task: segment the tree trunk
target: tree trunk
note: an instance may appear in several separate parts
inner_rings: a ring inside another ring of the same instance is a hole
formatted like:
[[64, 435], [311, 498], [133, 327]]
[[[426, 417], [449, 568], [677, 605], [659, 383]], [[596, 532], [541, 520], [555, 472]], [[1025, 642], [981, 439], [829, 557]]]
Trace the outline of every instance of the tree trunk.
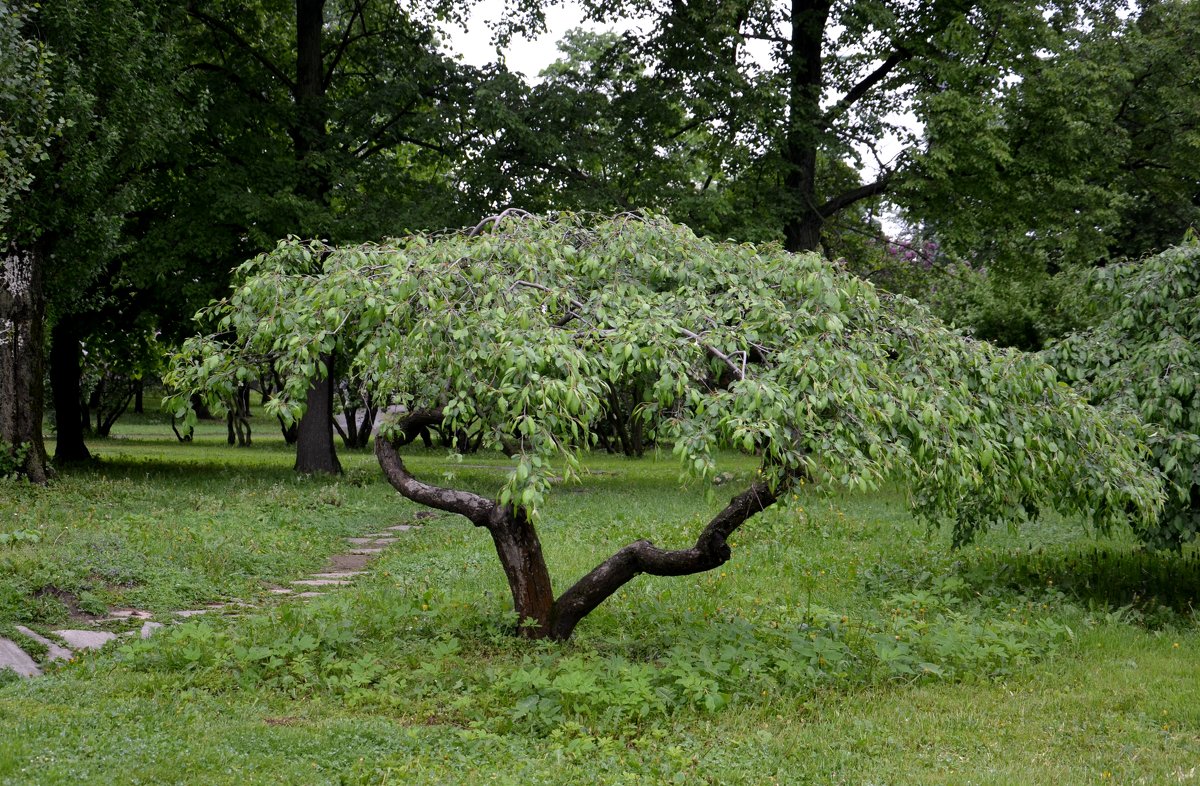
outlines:
[[496, 502], [471, 492], [436, 487], [416, 479], [407, 470], [393, 443], [379, 437], [375, 443], [376, 454], [388, 482], [408, 499], [424, 505], [464, 516], [475, 525], [489, 530], [510, 588], [519, 622], [518, 634], [525, 638], [568, 640], [580, 621], [605, 600], [638, 575], [681, 576], [710, 570], [724, 564], [731, 556], [728, 539], [741, 524], [774, 503], [777, 495], [764, 483], [757, 483], [738, 495], [710, 521], [691, 548], [668, 551], [642, 539], [624, 547], [588, 573], [555, 601], [550, 577], [535, 528], [524, 510], [501, 506]]
[[55, 458], [57, 462], [72, 462], [88, 460], [92, 457], [84, 441], [84, 408], [82, 403], [80, 341], [74, 326], [74, 320], [68, 315], [59, 319], [52, 331], [52, 342], [50, 354], [50, 379], [56, 416], [57, 439]]
[[784, 228], [786, 250], [794, 252], [815, 250], [818, 246], [824, 218], [817, 203], [816, 186], [817, 153], [820, 131], [821, 108], [820, 103], [823, 77], [822, 46], [825, 28], [831, 4], [828, 0], [792, 0], [787, 126], [783, 148], [784, 168], [784, 184], [791, 212]]
[[34, 483], [45, 484], [51, 474], [42, 437], [43, 391], [43, 338], [44, 300], [40, 251], [33, 249], [19, 249], [12, 247], [0, 260], [0, 454], [0, 463], [20, 459], [17, 472]]
[[[306, 474], [341, 474], [342, 470], [335, 450], [332, 421], [333, 413], [334, 382], [330, 373], [325, 378], [314, 382], [307, 392], [307, 408], [298, 425], [297, 434], [295, 471]], [[330, 358], [324, 358], [328, 370], [332, 371]]]
[[134, 414], [144, 414], [144, 382], [140, 380], [135, 381], [133, 410]]

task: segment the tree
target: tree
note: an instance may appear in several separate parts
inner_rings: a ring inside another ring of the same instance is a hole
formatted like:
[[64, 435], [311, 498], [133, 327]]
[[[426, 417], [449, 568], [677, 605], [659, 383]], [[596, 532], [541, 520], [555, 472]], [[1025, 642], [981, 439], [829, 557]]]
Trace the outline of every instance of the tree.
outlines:
[[[266, 2], [250, 5], [219, 0], [192, 0], [186, 10], [194, 23], [195, 69], [214, 96], [205, 142], [206, 152], [195, 168], [196, 194], [188, 209], [217, 241], [195, 247], [211, 259], [213, 246], [229, 268], [288, 234], [322, 237], [336, 243], [455, 223], [454, 186], [444, 162], [459, 132], [457, 112], [465, 111], [473, 71], [461, 69], [438, 51], [431, 27], [418, 18], [422, 9], [382, 0], [299, 0], [293, 5]], [[297, 429], [296, 471], [339, 473], [331, 418], [335, 401], [334, 356], [322, 359], [330, 374], [313, 381], [309, 403]], [[429, 12], [448, 11], [449, 4], [430, 3]]]
[[[978, 343], [949, 331], [911, 301], [880, 296], [868, 283], [843, 275], [814, 254], [792, 255], [775, 248], [712, 243], [661, 219], [624, 216], [605, 221], [496, 217], [489, 232], [412, 237], [384, 245], [335, 247], [292, 239], [241, 267], [233, 293], [209, 314], [236, 342], [199, 336], [186, 342], [168, 374], [182, 415], [193, 390], [219, 390], [252, 372], [263, 353], [276, 352], [286, 384], [268, 408], [296, 413], [327, 349], [339, 342], [378, 404], [402, 404], [412, 416], [434, 409], [451, 425], [483, 424], [485, 447], [511, 447], [515, 466], [494, 496], [434, 486], [411, 475], [391, 441], [409, 425], [401, 419], [376, 440], [376, 453], [389, 483], [410, 500], [461, 515], [490, 533], [510, 587], [523, 636], [566, 639], [587, 614], [639, 573], [675, 577], [713, 569], [731, 558], [727, 538], [743, 523], [772, 504], [785, 504], [796, 484], [862, 489], [894, 476], [909, 485], [913, 508], [930, 522], [951, 524], [956, 543], [994, 522], [1034, 515], [1042, 505], [1085, 517], [1098, 527], [1153, 520], [1162, 502], [1158, 481], [1140, 461], [1139, 449], [1032, 357]], [[609, 392], [634, 374], [654, 379], [642, 406], [692, 478], [713, 479], [724, 447], [761, 457], [757, 478], [712, 518], [691, 547], [671, 550], [640, 540], [619, 550], [555, 598], [534, 522], [556, 474], [572, 479]], [[320, 262], [322, 274], [299, 273]]]
[[33, 165], [44, 156], [47, 146], [62, 126], [52, 115], [54, 95], [47, 72], [49, 53], [43, 44], [24, 35], [25, 13], [19, 8], [0, 3], [0, 467], [5, 475], [13, 471], [39, 484], [48, 479], [47, 459], [42, 438], [42, 342], [44, 307], [42, 262], [38, 249], [8, 244], [13, 237], [10, 206], [34, 183]]
[[1079, 301], [1063, 301], [1064, 283], [1051, 280], [1061, 270], [1154, 254], [1178, 242], [1188, 227], [1200, 223], [1200, 191], [1195, 182], [1193, 161], [1200, 132], [1200, 8], [1195, 3], [1168, 1], [1140, 4], [1136, 14], [1094, 18], [1094, 25], [1078, 28], [1031, 62], [1022, 80], [1008, 85], [978, 107], [974, 118], [931, 116], [929, 150], [921, 162], [919, 175], [896, 195], [909, 219], [937, 238], [946, 252], [987, 270], [987, 276], [970, 281], [955, 316], [979, 336], [1034, 350], [1078, 327]]
[[[633, 4], [591, 0], [583, 4], [594, 19], [602, 21], [624, 16], [642, 21], [643, 33], [628, 38], [622, 47], [647, 67], [630, 92], [614, 93], [614, 101], [657, 108], [646, 126], [624, 126], [631, 139], [665, 130], [647, 149], [661, 151], [679, 141], [671, 135], [685, 128], [704, 149], [688, 154], [701, 174], [692, 187], [707, 183], [748, 213], [753, 206], [776, 222], [773, 230], [789, 251], [817, 249], [830, 219], [890, 192], [912, 175], [927, 152], [899, 118], [908, 111], [924, 122], [968, 123], [989, 98], [1075, 29], [1089, 27], [1092, 15], [1122, 4], [1102, 0], [1075, 2], [992, 2], [881, 0], [793, 0], [787, 3], [647, 0]], [[847, 162], [870, 175], [846, 180], [839, 169]], [[898, 154], [885, 153], [889, 138], [903, 150]], [[663, 116], [672, 110], [683, 114], [679, 122]], [[603, 122], [588, 128], [588, 133], [604, 129]]]
[[1154, 464], [1168, 481], [1170, 493], [1161, 516], [1138, 531], [1141, 538], [1154, 547], [1179, 549], [1200, 534], [1200, 244], [1194, 240], [1141, 262], [1108, 266], [1091, 272], [1076, 298], [1089, 304], [1093, 327], [1067, 337], [1042, 354], [1092, 402], [1146, 424], [1138, 429], [1151, 449]]

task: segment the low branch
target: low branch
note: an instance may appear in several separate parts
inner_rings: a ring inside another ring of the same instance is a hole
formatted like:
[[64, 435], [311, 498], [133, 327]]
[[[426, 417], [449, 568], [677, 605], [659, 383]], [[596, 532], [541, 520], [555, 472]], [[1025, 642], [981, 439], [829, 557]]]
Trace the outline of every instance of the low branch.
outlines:
[[418, 480], [408, 471], [392, 443], [381, 435], [375, 441], [375, 452], [387, 480], [401, 495], [410, 500], [429, 507], [464, 516], [476, 526], [491, 528], [503, 514], [503, 510], [493, 501], [471, 492], [442, 488]]
[[562, 640], [569, 638], [578, 622], [624, 585], [640, 574], [660, 576], [683, 576], [711, 570], [725, 563], [732, 556], [727, 541], [731, 534], [748, 519], [767, 508], [776, 501], [776, 497], [765, 483], [759, 482], [731, 499], [729, 504], [712, 519], [691, 548], [671, 551], [659, 548], [647, 540], [639, 540], [624, 547], [607, 559], [578, 581], [555, 602], [550, 637]]

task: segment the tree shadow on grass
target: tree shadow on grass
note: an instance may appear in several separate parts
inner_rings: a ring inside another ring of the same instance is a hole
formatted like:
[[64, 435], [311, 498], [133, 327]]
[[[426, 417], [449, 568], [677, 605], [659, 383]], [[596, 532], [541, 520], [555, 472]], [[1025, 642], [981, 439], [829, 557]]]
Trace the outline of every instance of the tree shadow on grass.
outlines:
[[1062, 549], [1041, 548], [1017, 551], [988, 551], [973, 556], [962, 564], [960, 575], [975, 591], [984, 592], [1001, 589], [1032, 595], [1048, 592], [1060, 592], [1085, 606], [1128, 610], [1131, 619], [1152, 627], [1181, 622], [1180, 617], [1200, 620], [1200, 554], [1193, 548], [1182, 553], [1099, 547]]

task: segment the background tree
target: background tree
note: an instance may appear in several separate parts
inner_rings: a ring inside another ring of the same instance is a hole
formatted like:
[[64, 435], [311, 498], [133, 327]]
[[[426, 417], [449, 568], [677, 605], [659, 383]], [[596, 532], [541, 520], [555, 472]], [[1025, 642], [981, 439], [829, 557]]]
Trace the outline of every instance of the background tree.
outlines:
[[[988, 524], [1034, 515], [1042, 505], [1083, 517], [1103, 529], [1129, 517], [1142, 526], [1156, 517], [1161, 503], [1159, 481], [1140, 461], [1138, 447], [1057, 380], [1053, 369], [1028, 356], [974, 342], [951, 332], [909, 300], [880, 297], [868, 283], [842, 274], [814, 254], [792, 255], [775, 248], [712, 243], [666, 221], [623, 217], [590, 225], [579, 220], [495, 219], [493, 233], [411, 237], [389, 245], [334, 248], [318, 242], [290, 241], [241, 267], [233, 294], [210, 311], [220, 330], [235, 333], [237, 342], [189, 339], [168, 376], [182, 414], [193, 391], [218, 391], [251, 373], [263, 352], [278, 351], [286, 385], [270, 408], [297, 412], [328, 348], [339, 342], [379, 403], [401, 403], [411, 414], [436, 408], [449, 424], [483, 424], [484, 446], [513, 448], [515, 466], [495, 496], [433, 486], [410, 475], [390, 439], [408, 425], [396, 422], [375, 449], [390, 484], [410, 500], [461, 515], [490, 533], [509, 583], [523, 636], [568, 638], [582, 617], [639, 574], [679, 576], [713, 569], [731, 558], [727, 540], [738, 527], [806, 480], [820, 487], [867, 488], [892, 477], [906, 483], [914, 510], [931, 522], [951, 524], [958, 543]], [[633, 374], [654, 379], [644, 404], [691, 477], [712, 479], [724, 447], [760, 456], [759, 472], [701, 532], [692, 546], [667, 550], [644, 540], [628, 544], [556, 597], [534, 522], [555, 475], [573, 476], [609, 392]]]
[[44, 307], [42, 262], [37, 248], [13, 244], [12, 205], [34, 181], [33, 165], [45, 155], [45, 150], [62, 125], [52, 116], [54, 96], [48, 72], [49, 53], [43, 43], [25, 35], [26, 17], [22, 6], [0, 4], [0, 464], [6, 473], [14, 470], [34, 482], [45, 483], [49, 474], [41, 430], [42, 412], [42, 346]]
[[1074, 27], [1030, 62], [1021, 81], [1010, 84], [976, 107], [974, 116], [927, 114], [928, 153], [920, 160], [920, 175], [896, 196], [910, 218], [938, 240], [945, 252], [987, 269], [987, 277], [964, 280], [957, 316], [981, 337], [1038, 350], [1046, 340], [1083, 326], [1077, 318], [1077, 303], [1062, 303], [1063, 284], [1050, 281], [1063, 268], [1154, 254], [1179, 241], [1186, 229], [1200, 221], [1200, 191], [1191, 170], [1200, 135], [1200, 51], [1200, 10], [1195, 3], [1167, 1], [1141, 4], [1131, 16], [1094, 15], [1089, 27]]
[[[597, 21], [625, 16], [642, 20], [646, 30], [623, 47], [648, 66], [632, 91], [611, 93], [656, 109], [655, 119], [676, 110], [683, 119], [648, 123], [645, 132], [667, 131], [655, 143], [666, 146], [677, 129], [687, 129], [707, 150], [690, 157], [711, 167], [692, 183], [728, 190], [744, 209], [757, 204], [773, 218], [775, 235], [789, 250], [816, 249], [830, 218], [892, 190], [914, 171], [920, 140], [899, 121], [900, 114], [911, 110], [921, 122], [940, 117], [972, 118], [975, 107], [1024, 72], [1040, 50], [1054, 47], [1072, 30], [1089, 26], [1091, 17], [1116, 4], [1103, 2], [1021, 3], [940, 1], [931, 3], [824, 0], [786, 3], [648, 2], [617, 4], [592, 0], [584, 5]], [[588, 72], [619, 89], [621, 81], [601, 68]], [[842, 161], [871, 175], [845, 180]], [[889, 137], [903, 149], [900, 154], [884, 154]]]
[[[194, 22], [194, 68], [213, 97], [204, 146], [207, 151], [192, 175], [196, 185], [189, 210], [218, 242], [193, 245], [197, 253], [213, 255], [214, 244], [226, 270], [291, 233], [342, 242], [455, 223], [454, 185], [446, 160], [464, 130], [458, 122], [479, 73], [459, 67], [439, 52], [431, 27], [423, 19], [445, 7], [408, 7], [380, 0], [302, 0], [294, 5], [196, 0], [187, 6]], [[310, 401], [298, 429], [296, 469], [302, 472], [338, 472], [340, 468], [333, 442], [334, 378], [315, 379]]]
[[1170, 489], [1162, 516], [1139, 532], [1143, 540], [1156, 547], [1179, 549], [1200, 534], [1200, 244], [1194, 240], [1141, 262], [1114, 265], [1092, 271], [1075, 297], [1087, 305], [1094, 327], [1070, 336], [1043, 353], [1088, 399], [1103, 407], [1127, 414], [1147, 425], [1140, 433], [1150, 447], [1154, 463], [1169, 481]]

